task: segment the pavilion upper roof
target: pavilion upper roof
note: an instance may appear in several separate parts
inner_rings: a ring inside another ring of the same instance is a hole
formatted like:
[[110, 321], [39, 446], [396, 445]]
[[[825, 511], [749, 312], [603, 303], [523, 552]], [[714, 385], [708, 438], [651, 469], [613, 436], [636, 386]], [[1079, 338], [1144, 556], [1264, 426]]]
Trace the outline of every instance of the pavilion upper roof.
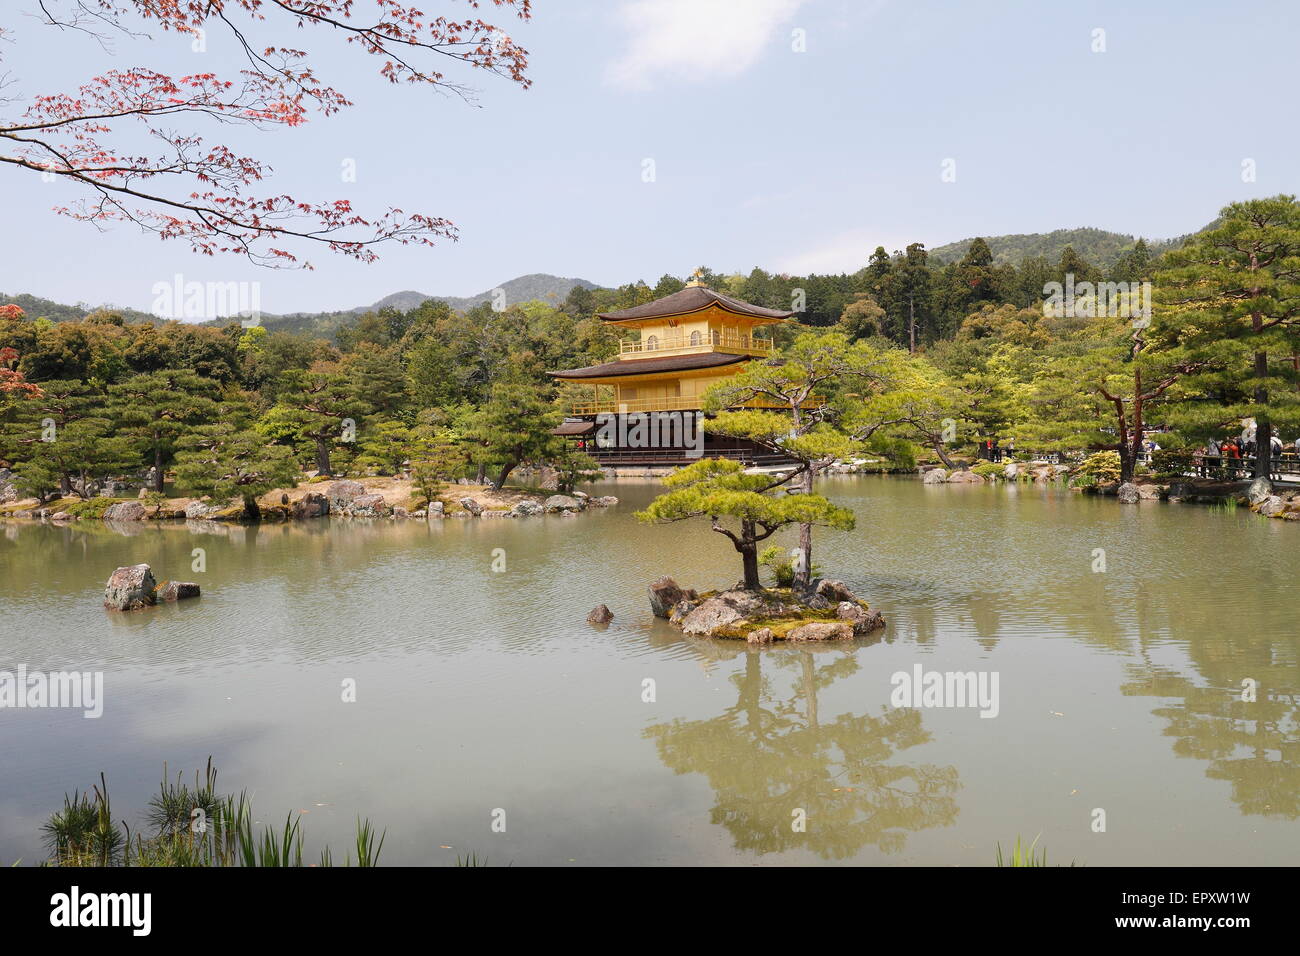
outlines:
[[613, 322], [649, 319], [694, 313], [715, 306], [738, 315], [771, 320], [784, 320], [794, 315], [793, 311], [780, 311], [750, 304], [702, 285], [693, 285], [651, 302], [618, 311], [598, 314], [602, 320]]

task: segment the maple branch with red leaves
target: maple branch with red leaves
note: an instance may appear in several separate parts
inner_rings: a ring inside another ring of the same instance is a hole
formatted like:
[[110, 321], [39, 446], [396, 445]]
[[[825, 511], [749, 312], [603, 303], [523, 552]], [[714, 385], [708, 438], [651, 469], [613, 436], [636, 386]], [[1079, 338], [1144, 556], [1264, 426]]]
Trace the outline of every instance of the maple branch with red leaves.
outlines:
[[[249, 189], [272, 174], [268, 165], [219, 145], [208, 145], [198, 132], [163, 129], [163, 122], [235, 124], [261, 129], [300, 126], [313, 111], [326, 117], [352, 104], [341, 92], [317, 77], [304, 50], [257, 45], [251, 34], [272, 18], [299, 27], [328, 29], [383, 63], [378, 72], [389, 81], [422, 84], [470, 98], [470, 91], [432, 67], [417, 65], [417, 57], [446, 57], [527, 86], [527, 51], [485, 20], [431, 17], [399, 0], [371, 0], [374, 15], [364, 23], [355, 16], [356, 0], [39, 0], [43, 19], [50, 26], [92, 33], [105, 44], [113, 31], [139, 37], [129, 24], [132, 16], [165, 32], [202, 36], [210, 28], [228, 30], [249, 64], [234, 81], [207, 72], [175, 77], [142, 67], [108, 71], [70, 93], [35, 96], [16, 119], [0, 118], [1, 164], [70, 181], [86, 189], [86, 198], [54, 211], [98, 226], [111, 221], [129, 222], [164, 239], [182, 239], [201, 254], [236, 253], [262, 265], [312, 267], [288, 246], [304, 240], [367, 263], [378, 257], [374, 247], [387, 243], [431, 245], [456, 238], [456, 227], [447, 219], [390, 208], [380, 215], [362, 215], [346, 200], [310, 204], [286, 194], [253, 196]], [[130, 155], [112, 142], [130, 122], [141, 123], [162, 148], [156, 156]], [[522, 21], [531, 18], [531, 0], [490, 0], [495, 7], [511, 7]], [[487, 0], [462, 0], [473, 9]]]

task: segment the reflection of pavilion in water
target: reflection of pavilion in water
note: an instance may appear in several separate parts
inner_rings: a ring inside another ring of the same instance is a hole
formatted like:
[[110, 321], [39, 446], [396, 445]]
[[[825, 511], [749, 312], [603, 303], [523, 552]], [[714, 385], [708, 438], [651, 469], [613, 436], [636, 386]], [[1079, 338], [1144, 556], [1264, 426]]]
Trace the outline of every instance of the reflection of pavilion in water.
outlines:
[[[959, 810], [953, 795], [960, 786], [955, 768], [922, 764], [911, 765], [893, 760], [897, 753], [930, 740], [918, 710], [882, 708], [880, 715], [824, 715], [818, 707], [818, 692], [859, 669], [856, 646], [848, 651], [810, 648], [744, 649], [744, 669], [731, 677], [737, 691], [737, 702], [715, 718], [675, 721], [646, 728], [645, 735], [655, 741], [661, 759], [674, 773], [704, 773], [717, 796], [710, 818], [728, 829], [737, 848], [763, 854], [805, 848], [826, 859], [844, 859], [873, 844], [886, 854], [903, 850], [907, 833], [953, 823]], [[776, 667], [796, 671], [789, 695], [777, 691], [771, 673]], [[805, 833], [792, 825], [801, 809], [806, 817]]]

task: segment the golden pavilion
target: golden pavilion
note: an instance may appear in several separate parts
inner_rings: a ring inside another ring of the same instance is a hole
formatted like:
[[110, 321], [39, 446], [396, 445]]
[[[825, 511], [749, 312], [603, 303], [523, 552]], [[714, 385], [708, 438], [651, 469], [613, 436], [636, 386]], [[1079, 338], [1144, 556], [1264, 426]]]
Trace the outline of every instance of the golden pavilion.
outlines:
[[[658, 300], [618, 311], [598, 314], [598, 319], [638, 333], [636, 338], [621, 342], [618, 359], [590, 367], [548, 372], [555, 378], [579, 386], [580, 397], [571, 404], [571, 415], [555, 432], [579, 441], [587, 451], [604, 463], [669, 464], [702, 454], [689, 440], [668, 445], [635, 440], [638, 431], [621, 427], [620, 417], [685, 420], [687, 430], [703, 428], [703, 456], [734, 457], [758, 463], [759, 451], [748, 441], [709, 435], [700, 410], [704, 394], [711, 386], [739, 372], [749, 361], [773, 354], [773, 342], [760, 330], [790, 320], [795, 313], [756, 306], [706, 287], [697, 276], [683, 289]], [[634, 440], [620, 440], [629, 433]]]

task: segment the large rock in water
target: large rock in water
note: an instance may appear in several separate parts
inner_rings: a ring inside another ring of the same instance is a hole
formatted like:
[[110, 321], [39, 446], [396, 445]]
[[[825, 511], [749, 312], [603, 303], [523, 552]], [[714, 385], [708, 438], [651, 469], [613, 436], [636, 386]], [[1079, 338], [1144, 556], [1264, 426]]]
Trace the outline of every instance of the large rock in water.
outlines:
[[330, 509], [329, 499], [324, 495], [313, 493], [309, 493], [292, 505], [291, 514], [296, 519], [303, 519], [327, 516]]
[[746, 619], [775, 616], [785, 612], [788, 608], [779, 602], [771, 602], [760, 593], [739, 589], [734, 589], [717, 595], [702, 602], [679, 621], [684, 633], [711, 636], [721, 629]]
[[475, 517], [481, 515], [484, 509], [482, 505], [475, 499], [469, 496], [465, 496], [458, 500], [464, 511]]
[[852, 626], [854, 634], [859, 636], [867, 634], [885, 626], [885, 621], [878, 610], [866, 610], [857, 602], [843, 601], [837, 607], [837, 617]]
[[587, 617], [587, 623], [594, 625], [605, 625], [613, 620], [614, 615], [606, 605], [602, 604], [594, 608]]
[[924, 484], [931, 484], [946, 483], [948, 476], [947, 471], [942, 468], [936, 468], [924, 473], [922, 480]]
[[348, 509], [354, 499], [365, 494], [365, 487], [359, 482], [351, 480], [340, 480], [331, 483], [326, 493], [330, 509], [341, 511]]
[[108, 580], [104, 595], [104, 606], [111, 609], [127, 611], [155, 604], [157, 600], [157, 583], [148, 564], [141, 564], [133, 566], [120, 567], [115, 570]]
[[157, 601], [167, 602], [200, 597], [200, 587], [197, 583], [168, 581], [157, 593]]
[[983, 483], [984, 479], [980, 475], [968, 470], [959, 470], [952, 473], [947, 479], [948, 483]]
[[830, 579], [819, 579], [816, 584], [814, 593], [832, 603], [849, 602], [857, 602], [859, 598], [841, 581]]
[[384, 517], [389, 514], [390, 509], [383, 495], [375, 493], [376, 494], [365, 494], [358, 496], [352, 500], [349, 510], [354, 517], [367, 517], [371, 518]]
[[146, 509], [137, 501], [126, 501], [113, 505], [106, 509], [103, 515], [103, 521], [143, 521], [146, 516]]
[[183, 512], [186, 519], [189, 520], [204, 518], [211, 514], [221, 510], [220, 507], [201, 501], [196, 500], [188, 503], [185, 507]]
[[786, 636], [786, 640], [791, 642], [839, 640], [851, 639], [855, 632], [853, 625], [843, 621], [828, 622], [814, 621], [799, 626], [789, 631]]
[[1273, 494], [1273, 487], [1271, 481], [1266, 478], [1256, 478], [1251, 483], [1246, 492], [1247, 497], [1250, 504], [1254, 505], [1258, 504]]
[[1285, 501], [1279, 496], [1272, 495], [1263, 499], [1258, 506], [1258, 514], [1271, 517], [1282, 512], [1285, 508]]
[[695, 600], [697, 596], [694, 590], [680, 588], [672, 577], [664, 576], [651, 583], [648, 589], [651, 608], [655, 616], [668, 618], [674, 606], [684, 600]]
[[544, 510], [543, 506], [538, 502], [528, 499], [523, 499], [516, 503], [510, 512], [517, 517], [534, 516], [543, 514]]
[[1125, 482], [1118, 487], [1116, 494], [1120, 502], [1129, 503], [1137, 503], [1141, 498], [1141, 494], [1137, 486], [1130, 482]]
[[581, 500], [572, 496], [560, 495], [552, 495], [545, 500], [543, 506], [546, 513], [569, 512], [582, 511], [585, 507], [585, 503]]

